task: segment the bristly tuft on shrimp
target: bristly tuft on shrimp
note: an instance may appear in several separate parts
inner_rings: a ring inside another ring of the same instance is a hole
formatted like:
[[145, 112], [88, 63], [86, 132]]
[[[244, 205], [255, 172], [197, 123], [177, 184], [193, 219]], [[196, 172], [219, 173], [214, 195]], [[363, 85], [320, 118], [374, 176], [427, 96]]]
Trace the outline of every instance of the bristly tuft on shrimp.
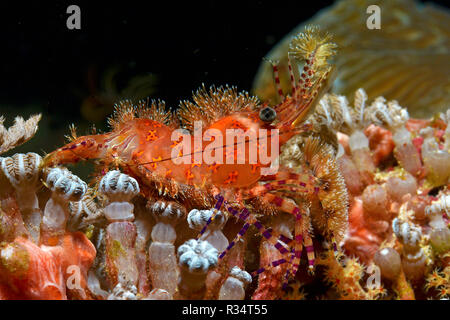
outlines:
[[[308, 117], [314, 110], [314, 105], [329, 88], [333, 66], [328, 62], [336, 53], [337, 45], [331, 42], [331, 36], [326, 33], [322, 33], [318, 27], [308, 26], [303, 33], [296, 36], [290, 43], [288, 55], [288, 64], [290, 75], [292, 90], [291, 95], [292, 101], [288, 98], [284, 99], [281, 88], [278, 90], [283, 102], [275, 107], [278, 114], [283, 115], [284, 121], [286, 125], [296, 126]], [[279, 87], [278, 69], [277, 65], [273, 65], [276, 83]]]
[[248, 92], [244, 91], [238, 93], [236, 87], [222, 86], [219, 87], [211, 86], [208, 91], [203, 84], [193, 95], [193, 102], [185, 100], [180, 103], [180, 107], [177, 113], [185, 129], [192, 131], [194, 126], [194, 121], [201, 121], [204, 126], [208, 126], [213, 123], [226, 116], [242, 111], [254, 111], [260, 104], [258, 99], [249, 95]]
[[319, 139], [309, 137], [305, 142], [303, 148], [303, 159], [305, 163], [308, 163], [313, 175], [319, 179], [322, 187], [318, 194], [323, 211], [321, 215], [312, 215], [312, 221], [328, 239], [334, 237], [337, 244], [343, 240], [348, 224], [348, 196], [344, 180], [340, 172], [334, 155], [334, 151], [331, 146], [324, 143]]

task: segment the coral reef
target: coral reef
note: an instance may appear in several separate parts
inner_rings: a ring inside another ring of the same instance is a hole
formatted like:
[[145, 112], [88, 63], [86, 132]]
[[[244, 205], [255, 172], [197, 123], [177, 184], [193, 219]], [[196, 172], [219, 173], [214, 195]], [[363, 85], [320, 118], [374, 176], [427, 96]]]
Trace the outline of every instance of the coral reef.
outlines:
[[[11, 157], [0, 158], [1, 166], [1, 236], [0, 262], [1, 294], [2, 299], [92, 299], [93, 295], [87, 288], [87, 276], [96, 255], [95, 247], [82, 232], [71, 232], [66, 229], [66, 223], [69, 216], [69, 201], [78, 201], [86, 190], [86, 184], [66, 169], [54, 168], [48, 171], [40, 167], [42, 158], [33, 152], [27, 154], [16, 154]], [[40, 114], [26, 121], [18, 117], [14, 126], [5, 131], [1, 147], [2, 152], [24, 143], [36, 133]], [[41, 190], [44, 185], [48, 186], [47, 195], [41, 197]], [[39, 182], [45, 179], [45, 183]]]
[[[361, 132], [368, 141], [364, 143], [370, 159], [367, 163], [360, 163], [360, 154], [351, 147], [352, 138], [346, 137], [348, 124], [341, 120], [343, 112], [348, 106], [346, 99], [340, 96], [328, 95], [321, 104], [322, 110], [311, 118], [318, 134], [322, 131], [316, 124], [323, 120], [324, 109], [328, 117], [327, 122], [336, 131], [339, 144], [338, 160], [350, 196], [349, 227], [343, 243], [345, 257], [354, 257], [369, 267], [373, 263], [379, 267], [387, 294], [403, 299], [423, 298], [428, 292], [423, 288], [426, 280], [433, 267], [443, 271], [448, 263], [449, 237], [448, 220], [449, 154], [445, 147], [447, 142], [444, 133], [448, 127], [447, 114], [439, 114], [431, 120], [417, 120], [409, 119], [407, 110], [398, 105], [396, 101], [388, 102], [382, 97], [377, 98], [361, 112], [359, 119], [366, 119], [368, 126]], [[363, 96], [360, 88], [355, 95], [355, 110], [361, 110], [359, 97]], [[372, 142], [380, 140], [379, 135], [383, 135], [383, 148]], [[370, 172], [370, 179], [365, 178]]]
[[[242, 229], [248, 221], [231, 207], [220, 208], [220, 199], [214, 208], [188, 210], [190, 206], [163, 196], [147, 199], [142, 196], [138, 180], [118, 170], [111, 170], [94, 180], [90, 187], [64, 167], [46, 167], [38, 154], [30, 153], [1, 158], [1, 221], [0, 278], [2, 299], [107, 299], [111, 300], [168, 299], [309, 299], [308, 286], [314, 285], [322, 288], [324, 299], [399, 299], [448, 298], [450, 234], [449, 224], [448, 158], [440, 157], [447, 165], [427, 167], [428, 158], [435, 156], [423, 144], [435, 144], [433, 151], [447, 154], [447, 115], [442, 114], [428, 121], [404, 120], [400, 125], [406, 140], [395, 141], [396, 130], [388, 120], [399, 114], [407, 118], [407, 111], [394, 102], [390, 103], [381, 98], [368, 105], [364, 91], [360, 89], [356, 94], [354, 106], [349, 106], [345, 97], [331, 94], [325, 95], [307, 121], [311, 123], [313, 138], [300, 134], [289, 140], [281, 149], [280, 163], [300, 174], [310, 169], [327, 184], [328, 192], [306, 205], [301, 226], [316, 234], [317, 242], [316, 276], [301, 271], [289, 282], [291, 268], [284, 251], [290, 250], [296, 226], [295, 217], [285, 213], [260, 219], [274, 235], [281, 235], [276, 243], [254, 232], [246, 233]], [[357, 136], [364, 136], [364, 161], [360, 161], [362, 149], [351, 147], [355, 130], [349, 128], [358, 128]], [[416, 169], [406, 170], [405, 155], [418, 157]], [[349, 201], [348, 228], [340, 223], [347, 207], [346, 196]], [[415, 149], [405, 148], [398, 152], [398, 146], [404, 147], [409, 144]], [[323, 125], [327, 125], [330, 132], [325, 136]], [[386, 141], [381, 149], [375, 141]], [[253, 249], [259, 244], [258, 257]]]
[[[450, 232], [449, 228], [450, 194], [449, 112], [425, 120], [410, 119], [408, 111], [397, 102], [378, 97], [371, 101], [364, 89], [356, 89], [352, 105], [346, 96], [328, 93], [332, 58], [337, 50], [329, 35], [311, 26], [291, 40], [288, 58], [292, 94], [284, 95], [280, 85], [278, 92], [281, 103], [273, 107], [233, 88], [223, 87], [197, 90], [193, 102], [183, 101], [176, 115], [165, 111], [163, 102], [119, 102], [110, 121], [111, 132], [78, 137], [73, 129], [70, 143], [42, 157], [33, 152], [0, 158], [0, 299], [84, 299], [119, 300], [228, 299], [405, 299], [448, 298], [450, 250]], [[18, 117], [13, 128], [0, 130], [0, 150], [7, 151], [31, 138], [36, 131], [40, 115], [25, 121]], [[252, 164], [250, 150], [227, 149], [219, 138], [229, 129], [253, 132], [255, 140], [237, 135], [245, 145], [255, 145], [259, 158]], [[63, 165], [93, 159], [96, 168], [88, 185]], [[200, 161], [195, 157], [213, 151], [224, 159], [243, 160], [225, 163]], [[200, 122], [209, 134], [199, 145], [195, 137]], [[280, 150], [268, 144], [267, 131], [279, 138]], [[264, 164], [260, 155], [268, 149], [276, 156]], [[279, 86], [278, 65], [272, 60], [275, 82]]]

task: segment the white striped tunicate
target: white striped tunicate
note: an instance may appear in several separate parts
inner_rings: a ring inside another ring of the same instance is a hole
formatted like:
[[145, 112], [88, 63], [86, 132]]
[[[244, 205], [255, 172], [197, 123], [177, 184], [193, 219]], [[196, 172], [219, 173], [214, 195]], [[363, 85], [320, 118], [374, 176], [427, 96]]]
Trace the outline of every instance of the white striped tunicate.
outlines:
[[222, 229], [226, 222], [227, 222], [227, 218], [225, 214], [221, 211], [217, 210], [215, 216], [214, 214], [214, 209], [206, 210], [202, 210], [194, 209], [189, 212], [187, 220], [189, 225], [191, 229], [197, 230], [201, 230], [207, 223], [209, 219], [214, 215], [214, 217], [209, 226], [208, 227], [212, 229]]
[[128, 201], [138, 194], [139, 194], [140, 190], [138, 183], [135, 179], [117, 170], [113, 170], [108, 172], [100, 181], [99, 190], [100, 192], [108, 197], [110, 201]]
[[408, 245], [412, 247], [417, 247], [420, 241], [422, 234], [421, 230], [417, 227], [407, 222], [400, 221], [398, 218], [395, 218], [392, 223], [392, 227], [395, 235], [403, 244]]
[[6, 177], [15, 188], [31, 187], [35, 185], [38, 180], [39, 174], [39, 167], [42, 160], [41, 156], [35, 153], [30, 152], [26, 154], [18, 153], [10, 157], [0, 158], [1, 169]]
[[183, 206], [176, 202], [172, 201], [165, 201], [161, 200], [157, 201], [150, 206], [150, 209], [154, 216], [159, 220], [176, 220], [186, 215], [186, 210]]
[[218, 253], [217, 249], [212, 246], [209, 242], [200, 240], [191, 239], [186, 242], [178, 248], [177, 254], [179, 261], [180, 266], [184, 266], [188, 268], [190, 272], [195, 273], [205, 273], [213, 266], [217, 265], [218, 261]]
[[232, 268], [229, 275], [239, 280], [245, 285], [247, 285], [251, 283], [252, 282], [252, 278], [250, 274], [244, 270], [242, 270], [238, 267], [236, 266]]
[[79, 201], [87, 191], [87, 186], [85, 182], [65, 168], [51, 168], [47, 174], [46, 184], [51, 191], [56, 194], [60, 197], [68, 201]]
[[436, 201], [435, 201], [430, 205], [425, 208], [425, 214], [429, 216], [437, 214], [445, 213], [449, 218], [450, 216], [450, 194], [448, 195], [443, 195]]

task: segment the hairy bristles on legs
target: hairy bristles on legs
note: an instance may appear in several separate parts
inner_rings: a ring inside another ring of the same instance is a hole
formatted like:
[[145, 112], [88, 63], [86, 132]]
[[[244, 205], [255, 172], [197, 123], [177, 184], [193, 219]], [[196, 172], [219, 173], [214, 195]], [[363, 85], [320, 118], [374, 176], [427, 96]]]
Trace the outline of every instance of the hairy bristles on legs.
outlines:
[[317, 182], [312, 179], [311, 180], [307, 174], [308, 179], [286, 179], [278, 180], [266, 183], [265, 184], [256, 186], [248, 192], [253, 196], [258, 196], [264, 194], [268, 192], [293, 192], [299, 194], [304, 194], [306, 198], [308, 198], [317, 193], [319, 186]]
[[321, 142], [320, 139], [311, 137], [306, 140], [301, 148], [302, 150], [301, 160], [304, 164], [320, 182], [322, 184], [318, 193], [318, 197], [323, 210], [321, 213], [313, 214], [311, 218], [313, 223], [331, 242], [333, 237], [337, 243], [342, 241], [348, 226], [348, 196], [343, 177], [340, 175], [332, 147]]
[[337, 46], [335, 43], [331, 42], [332, 38], [330, 34], [323, 32], [316, 26], [305, 26], [305, 31], [297, 35], [291, 42], [289, 46], [289, 54], [299, 60], [310, 60], [305, 62], [312, 67], [316, 71], [328, 66], [327, 59], [335, 55]]
[[305, 119], [314, 109], [315, 102], [319, 99], [328, 88], [331, 82], [330, 78], [333, 68], [329, 61], [335, 54], [336, 44], [331, 41], [331, 36], [320, 31], [318, 27], [307, 26], [304, 31], [293, 38], [290, 44], [288, 54], [288, 64], [292, 87], [291, 99], [287, 99], [280, 105], [276, 107], [277, 114], [283, 119], [283, 123], [291, 125], [295, 127]]

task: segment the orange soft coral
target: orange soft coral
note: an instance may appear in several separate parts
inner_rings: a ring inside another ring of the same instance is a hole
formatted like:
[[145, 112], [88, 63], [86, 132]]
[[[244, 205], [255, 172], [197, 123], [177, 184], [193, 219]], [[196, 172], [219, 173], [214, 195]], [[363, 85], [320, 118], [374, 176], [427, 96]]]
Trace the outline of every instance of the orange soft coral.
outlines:
[[[42, 245], [38, 246], [28, 239], [21, 237], [17, 238], [12, 242], [2, 246], [0, 254], [1, 260], [0, 267], [1, 275], [0, 296], [6, 299], [63, 300], [69, 298], [88, 298], [86, 287], [87, 272], [94, 260], [96, 252], [95, 248], [85, 235], [79, 232], [65, 234], [61, 245], [55, 246], [48, 246]], [[73, 281], [69, 279], [72, 275]]]
[[388, 130], [374, 125], [370, 125], [365, 131], [366, 136], [369, 138], [369, 145], [372, 152], [372, 158], [376, 166], [377, 165], [384, 160], [390, 156], [394, 149], [395, 145], [392, 139], [392, 133]]
[[367, 263], [370, 261], [377, 250], [382, 240], [367, 226], [364, 217], [364, 213], [363, 204], [360, 198], [355, 198], [349, 211], [349, 227], [348, 234], [345, 240], [344, 245], [345, 252], [350, 256], [357, 256], [362, 262]]

